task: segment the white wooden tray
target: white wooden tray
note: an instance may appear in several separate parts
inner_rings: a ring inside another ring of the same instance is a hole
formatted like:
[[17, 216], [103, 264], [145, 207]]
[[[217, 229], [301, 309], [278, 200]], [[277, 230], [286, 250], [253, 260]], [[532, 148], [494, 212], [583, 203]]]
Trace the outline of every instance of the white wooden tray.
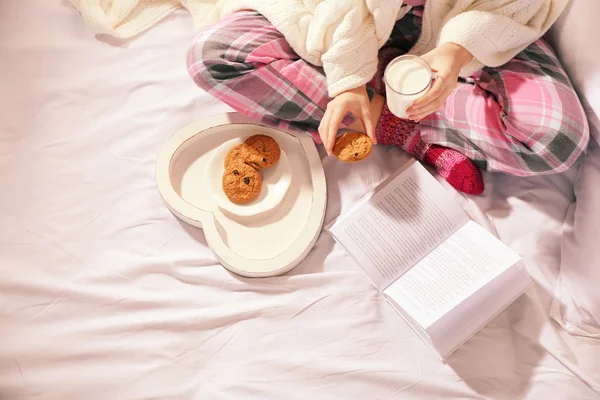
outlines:
[[[156, 173], [157, 186], [161, 195], [169, 208], [177, 217], [190, 224], [203, 229], [208, 244], [222, 265], [234, 273], [249, 277], [262, 277], [280, 275], [292, 269], [306, 256], [314, 244], [321, 230], [325, 214], [327, 197], [325, 177], [320, 158], [312, 138], [306, 134], [292, 134], [261, 125], [255, 121], [237, 114], [223, 114], [192, 123], [175, 133], [165, 144], [158, 157]], [[255, 215], [243, 216], [228, 212], [217, 205], [210, 184], [205, 176], [206, 166], [213, 154], [223, 143], [236, 138], [242, 139], [255, 134], [265, 134], [273, 137], [284, 151], [293, 172], [289, 188], [277, 206], [265, 212]]]

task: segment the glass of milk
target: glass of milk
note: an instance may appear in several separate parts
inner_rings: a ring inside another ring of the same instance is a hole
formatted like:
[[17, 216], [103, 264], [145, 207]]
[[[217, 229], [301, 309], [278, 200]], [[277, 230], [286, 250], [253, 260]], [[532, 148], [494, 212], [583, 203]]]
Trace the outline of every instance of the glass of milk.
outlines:
[[404, 55], [396, 58], [389, 63], [384, 72], [384, 80], [386, 87], [386, 100], [389, 110], [398, 117], [403, 118], [407, 118], [406, 111], [413, 103], [416, 100], [424, 95], [431, 86], [433, 76], [432, 71], [427, 62], [420, 57], [411, 55]]

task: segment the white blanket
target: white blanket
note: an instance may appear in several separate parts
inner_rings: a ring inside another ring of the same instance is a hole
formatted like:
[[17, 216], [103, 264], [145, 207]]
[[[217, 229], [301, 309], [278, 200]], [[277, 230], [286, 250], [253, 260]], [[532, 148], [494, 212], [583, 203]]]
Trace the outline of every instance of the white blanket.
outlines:
[[72, 5], [80, 12], [83, 18], [94, 31], [112, 36], [121, 39], [131, 38], [143, 32], [162, 20], [181, 7], [185, 7], [189, 10], [195, 21], [197, 26], [203, 26], [207, 20], [211, 20], [212, 6], [223, 0], [102, 0], [69, 0]]
[[[185, 53], [194, 33], [188, 14], [178, 11], [157, 27], [129, 43], [97, 40], [75, 11], [60, 2], [42, 2], [31, 8], [20, 0], [4, 0], [0, 6], [0, 88], [0, 189], [0, 399], [261, 399], [369, 399], [480, 398], [503, 399], [598, 399], [600, 389], [598, 344], [576, 337], [563, 338], [564, 331], [547, 317], [560, 267], [560, 250], [563, 222], [573, 199], [573, 184], [577, 171], [554, 177], [523, 179], [487, 174], [487, 195], [468, 201], [456, 195], [470, 214], [493, 230], [523, 257], [538, 284], [442, 364], [377, 293], [357, 267], [326, 233], [322, 235], [307, 259], [288, 276], [251, 281], [231, 275], [218, 265], [204, 241], [202, 231], [183, 224], [167, 211], [154, 185], [154, 165], [159, 148], [174, 131], [193, 120], [228, 110], [197, 89], [186, 73]], [[351, 167], [324, 157], [330, 195], [326, 222], [349, 207], [408, 158], [400, 150], [378, 147], [369, 160]]]

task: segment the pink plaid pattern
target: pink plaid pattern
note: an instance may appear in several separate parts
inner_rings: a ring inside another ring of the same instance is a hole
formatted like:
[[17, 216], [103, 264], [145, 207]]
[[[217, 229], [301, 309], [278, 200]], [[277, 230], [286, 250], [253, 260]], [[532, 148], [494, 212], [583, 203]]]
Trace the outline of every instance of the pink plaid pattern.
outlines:
[[[585, 114], [567, 76], [551, 48], [542, 40], [538, 40], [507, 64], [497, 68], [487, 68], [467, 80], [462, 80], [440, 110], [420, 122], [420, 135], [424, 141], [458, 150], [484, 169], [524, 176], [562, 172], [582, 157], [589, 141], [589, 130]], [[300, 59], [278, 31], [262, 16], [254, 12], [240, 12], [222, 20], [196, 37], [188, 53], [188, 71], [197, 85], [241, 113], [273, 126], [310, 132], [316, 142], [320, 143], [317, 129], [329, 101], [323, 70]], [[396, 24], [387, 45], [380, 53], [380, 71], [397, 55], [405, 53], [417, 39], [420, 31], [420, 8], [416, 8]], [[384, 94], [379, 74], [374, 77], [370, 89]], [[348, 114], [341, 128], [348, 126], [355, 120]]]
[[576, 94], [556, 55], [546, 42], [538, 40], [514, 59], [499, 68], [487, 68], [475, 75], [469, 83], [460, 83], [439, 111], [422, 120], [420, 125], [422, 140], [459, 150], [472, 160], [486, 160], [485, 168], [521, 176], [560, 172], [569, 168], [583, 155], [589, 140], [589, 130], [587, 118]]
[[[293, 50], [284, 38], [266, 19], [254, 12], [239, 12], [222, 20], [198, 35], [195, 39], [188, 53], [188, 72], [198, 86], [230, 106], [242, 114], [272, 126], [309, 132], [317, 143], [322, 143], [316, 130], [330, 100], [327, 94], [326, 80], [322, 69], [305, 62]], [[349, 115], [344, 121], [344, 127], [349, 125], [355, 120]]]

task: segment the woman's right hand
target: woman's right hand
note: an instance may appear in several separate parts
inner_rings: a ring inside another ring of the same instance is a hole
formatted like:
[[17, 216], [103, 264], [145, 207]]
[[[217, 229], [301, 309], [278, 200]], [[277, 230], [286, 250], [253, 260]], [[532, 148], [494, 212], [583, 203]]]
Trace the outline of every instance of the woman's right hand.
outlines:
[[366, 88], [366, 84], [362, 86], [342, 93], [329, 102], [326, 111], [318, 129], [319, 134], [321, 138], [328, 155], [332, 155], [333, 146], [340, 126], [347, 113], [350, 113], [361, 122], [366, 132], [365, 133], [370, 137], [374, 144], [376, 144], [375, 125], [370, 112], [370, 102]]

